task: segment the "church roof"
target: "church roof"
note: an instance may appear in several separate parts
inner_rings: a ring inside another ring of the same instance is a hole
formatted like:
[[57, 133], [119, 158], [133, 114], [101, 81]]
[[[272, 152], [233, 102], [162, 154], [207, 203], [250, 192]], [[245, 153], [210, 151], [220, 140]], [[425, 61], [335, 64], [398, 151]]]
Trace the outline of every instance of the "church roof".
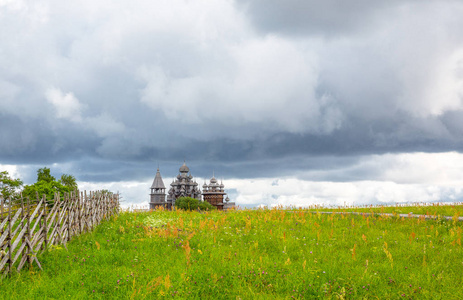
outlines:
[[185, 161], [184, 164], [180, 167], [179, 171], [182, 173], [187, 173], [189, 172], [189, 168], [187, 167]]
[[165, 189], [165, 185], [164, 185], [160, 172], [158, 167], [156, 175], [152, 184], [151, 189], [160, 188]]

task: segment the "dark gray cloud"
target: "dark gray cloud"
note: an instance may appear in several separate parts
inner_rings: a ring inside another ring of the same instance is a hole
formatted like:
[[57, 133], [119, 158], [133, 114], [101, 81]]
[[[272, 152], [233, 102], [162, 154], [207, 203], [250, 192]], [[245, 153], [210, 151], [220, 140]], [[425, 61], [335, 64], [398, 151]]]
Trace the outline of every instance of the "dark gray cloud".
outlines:
[[266, 1], [264, 0], [244, 1], [238, 0], [239, 7], [245, 11], [256, 27], [263, 31], [297, 35], [302, 35], [313, 34], [326, 36], [346, 34], [347, 33], [370, 30], [371, 26], [378, 22], [381, 17], [388, 13], [388, 10], [395, 9], [398, 5], [403, 4], [403, 1], [393, 1], [383, 2], [363, 0], [357, 0], [348, 2], [340, 0], [317, 1], [313, 0], [291, 0], [283, 2], [275, 0]]
[[[309, 0], [290, 0], [283, 2], [275, 0], [253, 0], [249, 1], [237, 0], [237, 7], [243, 11], [257, 30], [261, 32], [303, 37], [309, 35], [337, 39], [344, 37], [352, 38], [373, 32], [385, 24], [391, 27], [397, 26], [397, 21], [405, 16], [409, 17], [410, 26], [414, 23], [412, 14], [419, 15], [425, 13], [429, 14], [426, 22], [435, 24], [442, 20], [442, 12], [449, 12], [462, 9], [460, 2], [455, 0], [430, 0], [420, 1], [414, 0], [400, 1], [396, 0], [388, 1], [379, 1], [357, 0], [352, 1], [332, 0], [323, 1]], [[456, 18], [456, 15], [448, 15], [445, 17]]]

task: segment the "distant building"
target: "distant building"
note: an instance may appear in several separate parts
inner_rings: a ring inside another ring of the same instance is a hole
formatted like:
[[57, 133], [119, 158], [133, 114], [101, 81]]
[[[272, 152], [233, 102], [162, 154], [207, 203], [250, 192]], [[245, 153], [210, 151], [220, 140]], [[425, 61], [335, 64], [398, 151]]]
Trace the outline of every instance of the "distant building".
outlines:
[[198, 182], [194, 181], [189, 169], [184, 162], [184, 164], [180, 168], [177, 176], [170, 185], [171, 187], [167, 194], [167, 201], [166, 198], [166, 188], [163, 181], [158, 167], [156, 175], [151, 186], [150, 201], [150, 209], [155, 209], [161, 207], [168, 209], [175, 207], [175, 200], [180, 197], [189, 197], [208, 202], [219, 210], [226, 210], [234, 207], [235, 203], [230, 201], [225, 192], [223, 182], [219, 184], [213, 175], [209, 184], [203, 184], [203, 193], [199, 188]]
[[189, 197], [201, 200], [201, 191], [199, 190], [198, 183], [193, 181], [193, 177], [190, 173], [189, 169], [185, 163], [180, 167], [179, 172], [180, 172], [171, 184], [171, 187], [168, 193], [167, 200], [167, 208], [170, 209], [175, 205], [175, 200], [180, 197]]
[[160, 173], [159, 169], [158, 167], [156, 175], [151, 186], [150, 201], [150, 209], [155, 209], [161, 206], [166, 209], [166, 200], [165, 202], [166, 195], [165, 191], [166, 189], [164, 184]]
[[[203, 191], [202, 193], [204, 201], [208, 202], [219, 210], [225, 210], [231, 208], [235, 206], [235, 202], [230, 202], [228, 196], [224, 199], [226, 194], [224, 191], [224, 185], [222, 181], [218, 185], [217, 179], [213, 176], [210, 180], [209, 184], [204, 183], [203, 187]], [[225, 199], [225, 204], [224, 202]]]

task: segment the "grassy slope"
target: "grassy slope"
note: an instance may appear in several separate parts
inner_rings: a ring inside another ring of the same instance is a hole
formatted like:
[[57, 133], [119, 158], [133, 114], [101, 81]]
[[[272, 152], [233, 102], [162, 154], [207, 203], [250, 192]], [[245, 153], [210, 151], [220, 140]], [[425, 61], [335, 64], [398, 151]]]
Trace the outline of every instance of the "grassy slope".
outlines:
[[202, 214], [182, 212], [123, 213], [115, 220], [103, 223], [93, 232], [74, 239], [67, 247], [69, 251], [62, 248], [55, 248], [40, 257], [44, 271], [26, 270], [0, 282], [0, 298], [44, 298], [147, 299], [167, 297], [187, 298], [262, 299], [273, 298], [282, 299], [319, 297], [356, 299], [364, 297], [369, 298], [463, 299], [462, 285], [463, 253], [461, 245], [462, 224], [449, 221], [425, 221], [414, 219], [313, 214], [307, 211], [295, 212], [272, 210], [256, 210], [239, 212]]

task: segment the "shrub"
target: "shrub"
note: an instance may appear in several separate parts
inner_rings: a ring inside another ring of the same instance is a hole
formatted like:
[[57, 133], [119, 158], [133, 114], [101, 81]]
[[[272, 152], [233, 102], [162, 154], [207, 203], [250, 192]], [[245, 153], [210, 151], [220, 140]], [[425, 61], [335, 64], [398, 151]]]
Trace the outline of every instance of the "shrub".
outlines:
[[212, 210], [216, 210], [217, 208], [209, 203], [210, 202], [205, 201], [201, 201], [203, 202], [200, 202], [198, 208], [203, 211]]
[[209, 203], [205, 201], [204, 202], [190, 197], [181, 197], [175, 200], [175, 207], [179, 209], [188, 210], [192, 211], [193, 210], [198, 210], [198, 209], [202, 211], [208, 210], [212, 210], [216, 209], [214, 206]]

